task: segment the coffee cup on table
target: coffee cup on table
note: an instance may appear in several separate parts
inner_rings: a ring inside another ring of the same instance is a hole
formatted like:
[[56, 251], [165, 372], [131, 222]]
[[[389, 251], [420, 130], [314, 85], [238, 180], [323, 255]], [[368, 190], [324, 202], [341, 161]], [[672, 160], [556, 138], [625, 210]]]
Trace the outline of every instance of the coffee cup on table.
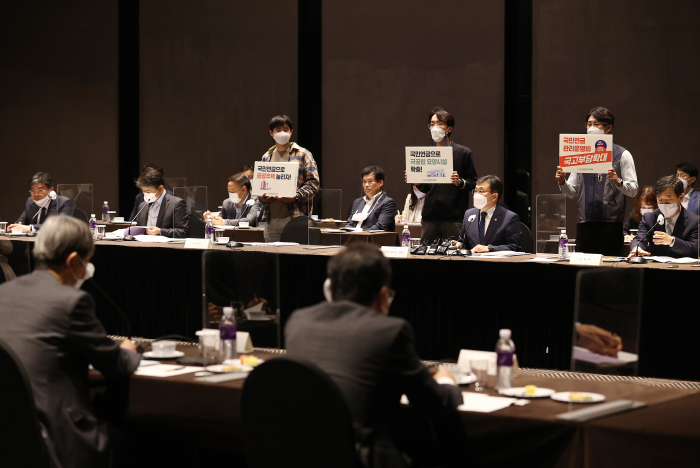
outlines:
[[164, 341], [154, 341], [151, 346], [152, 350], [153, 357], [162, 357], [171, 356], [175, 353], [176, 343], [175, 341], [162, 340]]
[[114, 217], [113, 220], [114, 223], [123, 223], [124, 221], [124, 217]]
[[240, 221], [239, 223], [239, 227], [246, 228], [248, 228], [250, 225], [251, 224], [247, 221]]

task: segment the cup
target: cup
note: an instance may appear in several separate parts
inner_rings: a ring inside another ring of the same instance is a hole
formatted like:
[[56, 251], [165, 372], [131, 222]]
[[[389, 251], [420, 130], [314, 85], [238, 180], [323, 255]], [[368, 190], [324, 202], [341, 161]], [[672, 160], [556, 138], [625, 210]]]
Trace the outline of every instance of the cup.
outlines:
[[12, 234], [21, 234], [23, 232], [22, 229], [23, 228], [13, 228], [12, 230]]
[[228, 237], [219, 237], [218, 242], [222, 244], [227, 244], [229, 242], [230, 238]]
[[6, 235], [6, 233], [8, 222], [0, 222], [0, 236], [2, 236]]
[[125, 222], [124, 219], [124, 217], [116, 217], [116, 215], [113, 219], [113, 222], [116, 223], [121, 223]]
[[421, 238], [410, 238], [410, 247], [420, 246], [421, 244]]
[[318, 220], [318, 215], [311, 215], [311, 218], [315, 220]]
[[572, 252], [573, 254], [576, 250], [576, 244], [574, 243], [567, 243], [567, 258], [570, 258]]
[[225, 231], [226, 230], [220, 229], [215, 229], [214, 234], [214, 240], [215, 242], [219, 242]]
[[237, 224], [242, 228], [246, 228], [250, 227], [250, 223], [247, 221], [241, 221]]
[[480, 392], [485, 390], [487, 386], [488, 370], [488, 360], [484, 359], [473, 359], [469, 361], [470, 365], [471, 371], [476, 377], [476, 381], [474, 383], [474, 387], [475, 391]]
[[165, 357], [172, 356], [176, 349], [176, 341], [162, 340], [164, 341], [154, 341], [151, 345], [153, 357]]
[[206, 329], [195, 332], [199, 339], [199, 349], [204, 368], [211, 365], [215, 365], [219, 363], [220, 334], [219, 330], [213, 329]]
[[97, 225], [97, 230], [96, 239], [103, 239], [105, 238], [105, 234], [106, 226], [104, 225]]

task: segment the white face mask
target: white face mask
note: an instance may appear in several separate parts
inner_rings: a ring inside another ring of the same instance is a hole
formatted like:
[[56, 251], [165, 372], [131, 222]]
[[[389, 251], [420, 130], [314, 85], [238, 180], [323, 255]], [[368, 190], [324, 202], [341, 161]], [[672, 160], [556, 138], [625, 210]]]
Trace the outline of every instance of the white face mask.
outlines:
[[677, 203], [671, 203], [669, 204], [658, 204], [658, 208], [664, 216], [666, 218], [670, 218], [677, 212], [679, 207]]
[[144, 193], [144, 201], [147, 203], [154, 203], [157, 199], [157, 195], [156, 197], [157, 192], [155, 193]]
[[595, 126], [592, 126], [587, 129], [587, 134], [605, 134], [605, 131]]
[[229, 198], [235, 205], [239, 204], [241, 200], [239, 195], [237, 194], [239, 193], [230, 193], [229, 191]]
[[40, 207], [44, 207], [45, 204], [48, 204], [47, 200], [48, 196], [47, 194], [47, 196], [39, 200], [33, 200], [36, 205]]
[[445, 130], [440, 127], [441, 126], [435, 125], [430, 130], [433, 141], [438, 142], [442, 141], [445, 138], [446, 134]]
[[483, 209], [488, 203], [488, 198], [483, 195], [476, 193], [473, 196], [474, 203], [474, 207], [479, 209]]
[[686, 190], [688, 187], [688, 181], [684, 179], [679, 177], [679, 180], [682, 182], [683, 186], [683, 190]]
[[273, 135], [273, 137], [277, 144], [282, 145], [283, 145], [287, 144], [290, 139], [292, 133], [288, 132], [278, 132]]
[[73, 286], [74, 288], [79, 289], [85, 281], [93, 277], [95, 270], [95, 266], [91, 263], [85, 264], [83, 260], [79, 258], [79, 259], [85, 266], [85, 273], [83, 278], [79, 279], [73, 274], [76, 281]]
[[415, 188], [413, 188], [413, 192], [414, 192], [416, 196], [419, 200], [425, 197], [426, 195], [426, 194], [420, 191]]
[[653, 209], [641, 208], [640, 209], [640, 213], [643, 215], [650, 213], [654, 211]]

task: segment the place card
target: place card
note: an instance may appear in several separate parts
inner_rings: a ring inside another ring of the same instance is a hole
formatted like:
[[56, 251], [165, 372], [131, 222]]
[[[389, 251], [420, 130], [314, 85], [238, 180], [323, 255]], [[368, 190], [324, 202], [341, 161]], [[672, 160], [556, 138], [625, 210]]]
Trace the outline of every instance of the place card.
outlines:
[[390, 258], [409, 258], [409, 253], [410, 247], [402, 247], [382, 246], [381, 249], [385, 257]]
[[248, 353], [253, 352], [253, 346], [252, 339], [250, 336], [249, 332], [245, 332], [237, 331], [236, 334], [236, 345], [238, 353]]
[[590, 254], [584, 253], [574, 252], [570, 254], [570, 259], [569, 264], [572, 265], [597, 266], [604, 264], [602, 260], [603, 256], [602, 254]]
[[212, 249], [212, 244], [210, 239], [187, 238], [185, 242], [184, 249]]

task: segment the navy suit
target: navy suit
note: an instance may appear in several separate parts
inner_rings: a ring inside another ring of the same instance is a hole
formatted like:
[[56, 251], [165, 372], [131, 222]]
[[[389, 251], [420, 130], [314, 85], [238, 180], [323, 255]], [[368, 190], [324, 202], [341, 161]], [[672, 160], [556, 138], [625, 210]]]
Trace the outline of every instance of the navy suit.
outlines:
[[[73, 201], [64, 196], [58, 195], [56, 199], [49, 202], [46, 207], [46, 216], [42, 215], [41, 223], [43, 223], [50, 216], [56, 214], [65, 214], [69, 216], [73, 215], [74, 206]], [[17, 221], [16, 223], [22, 223], [23, 225], [27, 225], [31, 224], [36, 230], [40, 229], [41, 224], [35, 224], [39, 216], [34, 217], [40, 208], [30, 196], [25, 205], [25, 210]]]
[[[518, 215], [497, 204], [484, 236], [484, 241], [481, 245], [492, 245], [492, 251], [504, 251], [506, 250], [517, 251], [521, 250], [520, 238], [521, 234], [521, 229]], [[462, 244], [462, 248], [471, 249], [480, 244], [479, 239], [479, 228], [480, 214], [481, 210], [477, 208], [471, 208], [465, 212], [462, 228], [458, 241]], [[468, 219], [471, 215], [475, 216], [473, 222], [469, 223]]]
[[[185, 201], [179, 198], [166, 193], [159, 210], [156, 226], [161, 229], [161, 235], [166, 237], [177, 238], [187, 238], [190, 234], [190, 214]], [[148, 208], [141, 211], [137, 219], [137, 225], [146, 227], [148, 219]]]
[[[630, 244], [630, 250], [633, 251], [639, 243], [639, 249], [644, 249], [653, 256], [667, 256], [676, 258], [687, 257], [697, 258], [698, 254], [698, 216], [681, 207], [681, 211], [677, 219], [672, 235], [676, 238], [673, 247], [666, 245], [657, 245], [653, 243], [653, 233], [646, 235], [651, 227], [656, 224], [658, 216], [662, 212], [658, 209], [644, 215], [640, 223], [637, 238], [632, 240]], [[665, 225], [655, 225], [654, 231], [666, 232]]]
[[696, 215], [700, 214], [699, 210], [700, 208], [700, 191], [695, 189], [688, 195], [689, 201], [687, 210], [692, 213]]
[[[362, 228], [372, 230], [395, 231], [395, 216], [397, 212], [395, 201], [384, 193], [381, 192], [371, 208], [367, 218], [362, 224]], [[354, 228], [358, 223], [352, 220], [353, 215], [362, 212], [366, 204], [365, 197], [355, 200], [350, 216], [345, 227], [350, 228]]]

